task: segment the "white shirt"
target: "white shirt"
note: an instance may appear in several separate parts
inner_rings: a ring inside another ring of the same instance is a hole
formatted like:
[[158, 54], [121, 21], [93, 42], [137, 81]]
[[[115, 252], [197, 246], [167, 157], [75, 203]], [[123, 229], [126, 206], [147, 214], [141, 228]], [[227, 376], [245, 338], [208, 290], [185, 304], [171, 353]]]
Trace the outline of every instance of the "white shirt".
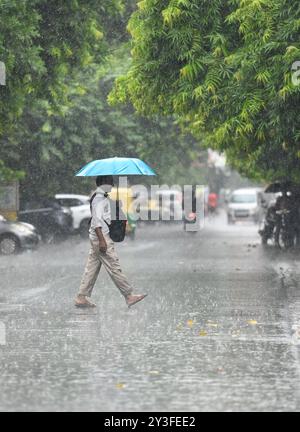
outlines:
[[89, 232], [90, 238], [92, 240], [99, 240], [95, 230], [98, 227], [102, 229], [102, 234], [109, 234], [109, 228], [107, 224], [111, 224], [111, 212], [110, 203], [108, 198], [104, 196], [105, 191], [99, 186], [96, 191], [96, 195], [92, 203], [92, 217], [91, 224]]

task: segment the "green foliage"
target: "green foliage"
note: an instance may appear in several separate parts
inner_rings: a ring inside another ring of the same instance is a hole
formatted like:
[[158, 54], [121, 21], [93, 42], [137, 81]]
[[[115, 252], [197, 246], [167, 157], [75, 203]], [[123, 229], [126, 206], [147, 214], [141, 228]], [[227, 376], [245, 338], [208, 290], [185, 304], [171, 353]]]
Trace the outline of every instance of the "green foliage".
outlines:
[[11, 182], [16, 180], [20, 180], [24, 178], [25, 174], [23, 171], [17, 171], [7, 168], [2, 160], [0, 160], [0, 183], [6, 183]]
[[[0, 19], [1, 25], [4, 15], [8, 23], [6, 33], [8, 39], [0, 38], [0, 51], [5, 46], [8, 54], [14, 52], [17, 59], [20, 55], [22, 61], [14, 63], [15, 67], [8, 68], [7, 88], [0, 88], [1, 97], [5, 94], [7, 99], [0, 101], [2, 133], [0, 140], [0, 157], [10, 169], [0, 166], [0, 172], [19, 178], [19, 170], [27, 175], [21, 181], [21, 199], [61, 192], [89, 192], [92, 181], [74, 177], [75, 172], [85, 163], [96, 158], [125, 155], [144, 159], [158, 172], [158, 183], [178, 184], [204, 183], [207, 175], [205, 164], [207, 156], [198, 141], [187, 134], [181, 133], [179, 126], [174, 124], [174, 117], [164, 118], [157, 116], [150, 119], [137, 115], [131, 106], [112, 108], [107, 102], [107, 96], [112, 88], [114, 80], [128, 70], [131, 64], [129, 48], [126, 43], [126, 20], [136, 6], [133, 0], [125, 2], [126, 8], [121, 10], [119, 1], [84, 1], [57, 2], [36, 0], [22, 2], [22, 7], [17, 11], [17, 2], [11, 1], [10, 7]], [[9, 20], [11, 15], [20, 27], [22, 22], [26, 24], [19, 32], [15, 42], [10, 32], [12, 24]], [[26, 65], [29, 78], [30, 92], [20, 84], [19, 79]], [[32, 34], [26, 36], [28, 45], [19, 42], [30, 30], [32, 20]], [[28, 65], [21, 55], [22, 49], [30, 61]], [[13, 98], [17, 91], [21, 96], [17, 99]]]
[[0, 135], [7, 131], [21, 114], [25, 104], [35, 100], [40, 97], [47, 100], [58, 110], [61, 103], [66, 103], [68, 94], [68, 87], [66, 81], [74, 72], [77, 68], [86, 66], [94, 62], [99, 62], [103, 58], [104, 50], [103, 32], [106, 26], [107, 17], [116, 14], [121, 7], [121, 2], [117, 0], [98, 1], [94, 0], [71, 0], [67, 2], [59, 0], [0, 0], [0, 23], [1, 27], [0, 42], [0, 60], [6, 64], [7, 86], [0, 86]]
[[111, 102], [124, 102], [131, 101], [138, 112], [147, 115], [175, 115], [186, 128], [198, 137], [205, 137], [206, 144], [220, 151], [225, 151], [232, 165], [245, 175], [258, 179], [270, 179], [290, 177], [300, 181], [300, 118], [299, 114], [300, 88], [292, 85], [291, 68], [293, 63], [300, 60], [300, 4], [298, 0], [145, 0], [138, 3], [139, 9], [132, 16], [128, 26], [132, 39], [132, 63], [127, 75], [119, 78], [110, 97]]
[[[36, 110], [40, 107], [40, 98], [43, 104], [47, 104], [47, 112], [63, 114], [68, 106], [72, 89], [69, 85], [78, 70], [89, 66], [94, 63], [101, 63], [107, 51], [108, 45], [106, 39], [113, 41], [110, 34], [105, 40], [105, 35], [109, 32], [111, 23], [118, 20], [123, 9], [122, 0], [71, 0], [67, 1], [59, 0], [0, 0], [0, 61], [6, 65], [6, 86], [0, 86], [0, 136], [8, 137], [15, 133], [14, 128], [21, 134], [19, 121], [26, 107]], [[10, 150], [6, 156], [4, 145], [0, 148], [0, 156], [4, 160], [10, 157]]]
[[[94, 159], [118, 156], [138, 157], [146, 160], [158, 173], [158, 181], [167, 183], [191, 181], [191, 175], [199, 180], [199, 169], [190, 167], [192, 159], [199, 158], [199, 145], [196, 140], [180, 133], [179, 127], [175, 127], [172, 119], [149, 119], [136, 115], [131, 107], [113, 108], [108, 105], [107, 96], [112, 87], [116, 69], [120, 69], [120, 59], [125, 68], [129, 58], [127, 48], [124, 53], [119, 49], [99, 71], [96, 65], [80, 76], [85, 85], [85, 95], [73, 93], [71, 108], [63, 115], [47, 115], [47, 105], [38, 107], [35, 112], [30, 108], [24, 117], [24, 132], [27, 124], [27, 132], [21, 136], [14, 135], [15, 148], [11, 140], [8, 146], [10, 150], [14, 149], [14, 157], [10, 162], [16, 167], [21, 167], [28, 173], [21, 186], [24, 198], [32, 195], [48, 194], [64, 190], [68, 192], [88, 192], [93, 184], [90, 179], [74, 178], [75, 172], [86, 163]], [[25, 157], [31, 150], [32, 158]]]
[[15, 169], [21, 169], [27, 174], [21, 183], [21, 193], [24, 200], [32, 196], [46, 195], [61, 192], [87, 193], [94, 185], [91, 179], [74, 178], [76, 171], [86, 163], [94, 159], [118, 156], [139, 157], [146, 160], [159, 174], [157, 181], [167, 184], [204, 181], [204, 176], [199, 175], [199, 167], [190, 167], [193, 160], [207, 157], [206, 152], [202, 157], [199, 145], [195, 139], [180, 132], [180, 128], [174, 124], [172, 119], [149, 119], [136, 115], [132, 107], [112, 108], [107, 101], [107, 96], [117, 75], [124, 72], [129, 67], [129, 53], [126, 45], [116, 51], [100, 66], [94, 65], [78, 73], [75, 80], [69, 82], [70, 94], [70, 103], [66, 108], [64, 114], [53, 112], [48, 101], [40, 100], [33, 106], [26, 107], [17, 130], [1, 140], [2, 151], [6, 156], [6, 162]]

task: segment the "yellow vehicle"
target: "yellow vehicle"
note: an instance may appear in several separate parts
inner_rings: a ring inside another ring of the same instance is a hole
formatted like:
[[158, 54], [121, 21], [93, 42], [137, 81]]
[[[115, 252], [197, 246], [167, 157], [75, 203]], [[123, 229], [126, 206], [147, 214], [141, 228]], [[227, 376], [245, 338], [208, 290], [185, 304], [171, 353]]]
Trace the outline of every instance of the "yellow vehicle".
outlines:
[[0, 213], [8, 220], [13, 221], [17, 221], [17, 213], [19, 209], [19, 186], [18, 182], [13, 182], [6, 184], [0, 184]]
[[133, 190], [129, 187], [130, 188], [120, 188], [114, 187], [111, 191], [109, 195], [111, 200], [118, 200], [122, 203], [121, 206], [122, 211], [124, 212], [127, 218], [126, 235], [133, 240], [135, 237], [136, 226], [136, 222], [132, 217], [134, 196]]
[[145, 199], [141, 201], [137, 207], [137, 211], [138, 211], [141, 217], [140, 221], [145, 222], [158, 222], [160, 218], [160, 210], [159, 203], [157, 199], [145, 198]]

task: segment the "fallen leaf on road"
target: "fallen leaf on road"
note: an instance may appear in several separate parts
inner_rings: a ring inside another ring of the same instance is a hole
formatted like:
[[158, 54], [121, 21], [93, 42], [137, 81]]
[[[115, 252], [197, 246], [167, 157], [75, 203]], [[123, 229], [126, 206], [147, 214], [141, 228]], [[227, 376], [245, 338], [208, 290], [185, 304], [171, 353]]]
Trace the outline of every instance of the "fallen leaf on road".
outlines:
[[181, 330], [182, 328], [182, 324], [180, 324], [182, 323], [178, 324], [176, 328], [177, 330]]
[[195, 321], [191, 319], [190, 318], [187, 322], [187, 324], [190, 328], [194, 325]]
[[205, 330], [201, 330], [199, 333], [199, 336], [207, 336], [207, 332]]
[[210, 327], [218, 327], [218, 324], [217, 323], [209, 322], [206, 324]]
[[258, 324], [256, 320], [248, 320], [247, 323], [251, 325], [257, 325]]
[[121, 389], [125, 388], [125, 384], [123, 383], [117, 383], [116, 386], [117, 389]]
[[153, 375], [159, 375], [160, 373], [160, 372], [155, 370], [152, 370], [148, 372], [150, 373], [148, 374]]

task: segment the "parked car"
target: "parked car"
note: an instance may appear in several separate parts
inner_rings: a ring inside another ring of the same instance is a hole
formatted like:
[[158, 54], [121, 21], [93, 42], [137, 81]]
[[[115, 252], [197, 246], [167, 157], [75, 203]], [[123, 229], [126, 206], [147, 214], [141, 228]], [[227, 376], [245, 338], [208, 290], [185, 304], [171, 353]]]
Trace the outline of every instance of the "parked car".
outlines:
[[230, 196], [227, 208], [227, 214], [228, 224], [233, 224], [237, 221], [246, 220], [250, 220], [255, 223], [259, 223], [263, 216], [263, 212], [260, 200], [261, 200], [262, 189], [256, 188], [246, 188], [235, 190]]
[[21, 209], [18, 216], [19, 221], [29, 223], [35, 226], [43, 241], [50, 243], [56, 240], [60, 240], [66, 238], [72, 231], [73, 223], [72, 214], [70, 209], [63, 207], [54, 199], [46, 199], [32, 202], [21, 203]]
[[5, 255], [10, 255], [18, 252], [23, 249], [33, 249], [37, 247], [39, 242], [39, 237], [36, 230], [34, 226], [26, 223], [16, 222], [11, 222], [7, 221], [4, 217], [0, 215], [0, 254]]
[[[83, 238], [88, 236], [89, 228], [89, 222], [91, 217], [90, 206], [90, 199], [88, 195], [66, 194], [56, 194], [55, 199], [62, 207], [71, 209], [73, 220], [73, 233], [79, 233]], [[126, 234], [129, 238], [134, 239], [135, 235], [136, 223], [130, 216], [130, 210], [134, 196], [132, 190], [129, 188], [118, 188], [119, 199], [122, 203], [122, 209], [125, 213], [127, 217]], [[117, 200], [117, 189], [113, 188], [110, 194], [110, 198], [113, 200]]]
[[89, 198], [90, 197], [86, 195], [68, 194], [56, 194], [55, 197], [56, 202], [61, 206], [70, 210], [72, 215], [73, 221], [72, 227], [74, 232], [80, 234], [83, 238], [88, 236], [89, 223], [91, 216]]

